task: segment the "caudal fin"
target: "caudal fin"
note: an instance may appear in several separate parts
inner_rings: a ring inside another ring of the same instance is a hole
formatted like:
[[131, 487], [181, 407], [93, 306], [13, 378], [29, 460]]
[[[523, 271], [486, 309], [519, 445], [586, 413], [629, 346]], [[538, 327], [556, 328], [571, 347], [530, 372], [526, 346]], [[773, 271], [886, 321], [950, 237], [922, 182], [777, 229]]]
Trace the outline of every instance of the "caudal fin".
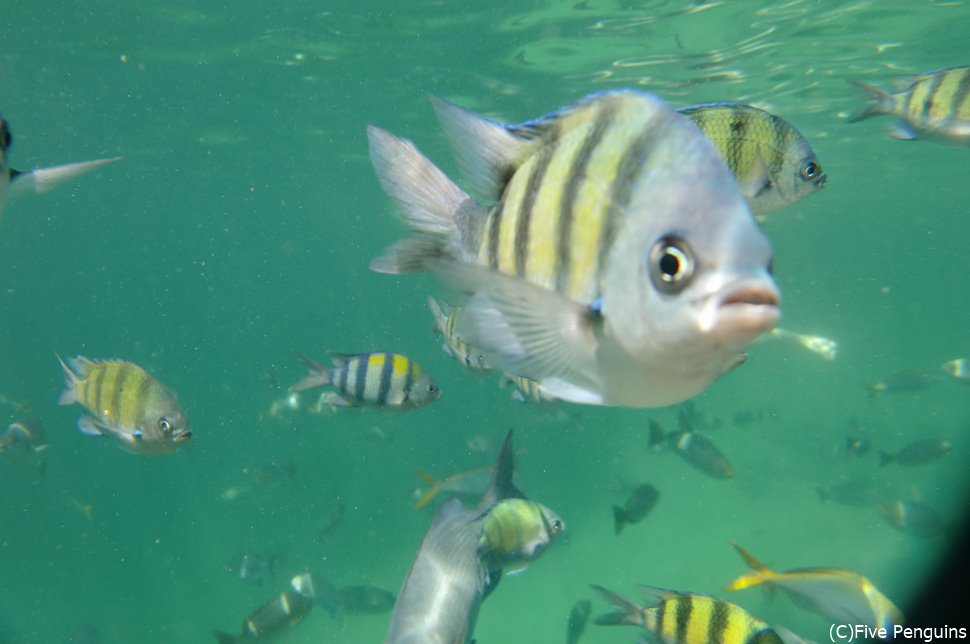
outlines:
[[372, 124], [367, 129], [371, 161], [383, 189], [395, 201], [402, 212], [405, 223], [416, 235], [397, 242], [387, 248], [381, 256], [372, 260], [370, 266], [373, 271], [393, 274], [424, 271], [426, 260], [451, 255], [449, 245], [458, 242], [455, 214], [467, 203], [473, 203], [468, 196], [416, 148], [412, 142], [398, 137]]
[[590, 586], [603, 595], [612, 605], [621, 610], [597, 617], [594, 622], [599, 625], [643, 625], [643, 612], [642, 607], [611, 591], [601, 586], [595, 584]]
[[291, 393], [312, 388], [329, 385], [330, 383], [329, 368], [324, 365], [301, 353], [297, 352], [299, 358], [309, 370], [309, 374], [287, 390]]
[[860, 81], [850, 80], [851, 83], [865, 94], [867, 99], [867, 103], [847, 117], [847, 122], [854, 122], [881, 114], [891, 113], [891, 103], [892, 101], [890, 93], [883, 89]]

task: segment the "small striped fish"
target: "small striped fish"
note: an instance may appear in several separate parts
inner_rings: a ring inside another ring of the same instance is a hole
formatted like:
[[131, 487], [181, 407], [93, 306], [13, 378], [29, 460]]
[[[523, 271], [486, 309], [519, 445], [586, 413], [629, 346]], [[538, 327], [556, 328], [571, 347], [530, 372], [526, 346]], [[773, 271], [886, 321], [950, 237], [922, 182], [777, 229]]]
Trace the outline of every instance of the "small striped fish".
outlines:
[[371, 159], [383, 188], [398, 204], [414, 236], [395, 243], [370, 264], [375, 272], [398, 273], [430, 270], [472, 295], [458, 318], [458, 332], [505, 372], [538, 381], [543, 394], [578, 403], [640, 407], [668, 406], [698, 394], [735, 363], [751, 341], [774, 326], [779, 314], [777, 289], [768, 271], [772, 251], [722, 158], [695, 125], [651, 94], [628, 90], [596, 94], [549, 116], [516, 126], [498, 123], [436, 98], [433, 103], [472, 190], [486, 203], [474, 201], [408, 142], [372, 125], [368, 130]]
[[6, 120], [0, 115], [0, 215], [2, 215], [6, 203], [9, 199], [27, 194], [48, 192], [63, 182], [107, 164], [120, 159], [120, 157], [54, 166], [22, 172], [8, 166], [8, 153], [13, 141], [12, 133]]
[[678, 108], [677, 111], [691, 119], [714, 145], [735, 177], [754, 214], [763, 215], [780, 209], [812, 194], [826, 185], [827, 177], [807, 140], [788, 122], [773, 114], [746, 104], [722, 102]]
[[486, 567], [492, 570], [502, 567], [511, 567], [522, 569], [541, 555], [557, 538], [565, 530], [565, 525], [561, 518], [548, 508], [536, 502], [522, 498], [509, 498], [501, 501], [487, 511], [482, 520], [482, 533], [479, 544], [479, 554]]
[[456, 328], [460, 308], [450, 307], [446, 304], [440, 304], [432, 297], [428, 297], [429, 306], [435, 319], [435, 327], [444, 339], [443, 347], [446, 353], [459, 362], [471, 372], [486, 373], [492, 369], [488, 364], [486, 354], [471, 346], [461, 337]]
[[328, 352], [334, 367], [327, 367], [302, 354], [298, 355], [310, 371], [309, 375], [288, 390], [293, 392], [320, 386], [329, 386], [334, 389], [323, 398], [325, 404], [341, 407], [364, 406], [392, 410], [406, 410], [421, 406], [439, 398], [441, 394], [440, 389], [422, 367], [407, 357], [398, 353], [378, 352], [347, 354]]
[[642, 587], [645, 594], [650, 597], [652, 604], [648, 606], [638, 605], [607, 589], [597, 585], [592, 586], [620, 611], [598, 617], [594, 623], [601, 625], [633, 625], [640, 626], [665, 644], [782, 644], [783, 640], [773, 628], [735, 604], [705, 594], [675, 592], [652, 587]]
[[553, 405], [558, 402], [558, 399], [543, 392], [540, 383], [525, 377], [508, 374], [503, 374], [499, 383], [501, 388], [505, 388], [509, 386], [514, 386], [515, 390], [512, 395], [514, 399], [524, 403], [549, 406]]
[[858, 81], [851, 82], [866, 94], [869, 100], [861, 109], [849, 116], [848, 121], [853, 122], [882, 114], [894, 115], [901, 121], [889, 129], [889, 135], [902, 140], [912, 140], [920, 137], [941, 142], [962, 145], [970, 145], [970, 65], [933, 71], [917, 75], [900, 77], [892, 81], [893, 92]]
[[81, 356], [70, 359], [67, 364], [57, 355], [64, 372], [66, 387], [59, 400], [60, 404], [80, 403], [93, 415], [80, 418], [78, 428], [85, 434], [110, 436], [118, 441], [123, 448], [137, 454], [159, 454], [173, 452], [191, 436], [192, 432], [175, 394], [139, 366], [123, 360], [91, 360]]

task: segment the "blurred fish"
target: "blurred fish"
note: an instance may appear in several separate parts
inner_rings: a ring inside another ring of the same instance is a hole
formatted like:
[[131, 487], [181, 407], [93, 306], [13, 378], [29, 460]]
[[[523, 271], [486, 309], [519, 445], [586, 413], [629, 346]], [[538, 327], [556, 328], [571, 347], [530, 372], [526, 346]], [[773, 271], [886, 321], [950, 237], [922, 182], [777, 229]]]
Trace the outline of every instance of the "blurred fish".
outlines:
[[0, 216], [2, 216], [5, 205], [11, 199], [28, 194], [36, 194], [48, 192], [69, 180], [112, 162], [119, 160], [121, 157], [109, 158], [35, 169], [24, 172], [13, 169], [9, 164], [8, 157], [13, 138], [8, 122], [0, 115]]
[[638, 625], [664, 644], [750, 643], [767, 644], [782, 644], [783, 640], [768, 624], [750, 614], [739, 606], [709, 595], [671, 591], [647, 586], [640, 587], [650, 603], [645, 606], [638, 605], [607, 589], [597, 585], [592, 586], [620, 611], [597, 617], [595, 623], [601, 625]]
[[510, 431], [506, 436], [494, 467], [491, 482], [476, 508], [467, 508], [456, 498], [452, 498], [440, 507], [420, 546], [396, 600], [385, 644], [467, 644], [473, 641], [473, 634], [479, 608], [487, 593], [497, 584], [498, 575], [489, 575], [479, 557], [479, 544], [483, 530], [479, 516], [504, 498], [517, 498], [521, 495], [512, 482], [514, 466]]
[[893, 492], [892, 487], [887, 480], [870, 477], [864, 477], [833, 484], [827, 487], [820, 487], [816, 489], [820, 503], [830, 501], [836, 504], [857, 507], [871, 507], [881, 503], [886, 503], [891, 499]]
[[32, 415], [10, 423], [7, 428], [0, 437], [0, 453], [14, 449], [21, 449], [36, 453], [40, 453], [48, 448], [47, 438], [40, 420]]
[[295, 460], [290, 456], [286, 461], [282, 462], [278, 461], [272, 461], [253, 468], [243, 468], [243, 474], [247, 476], [250, 483], [254, 486], [259, 486], [270, 485], [295, 481], [297, 477], [297, 473]]
[[931, 538], [943, 535], [949, 528], [938, 511], [922, 503], [911, 501], [898, 500], [890, 504], [877, 506], [877, 511], [892, 525], [903, 532], [921, 538]]
[[453, 474], [443, 479], [439, 479], [427, 472], [419, 469], [417, 473], [427, 487], [421, 494], [413, 506], [415, 510], [421, 509], [431, 503], [439, 494], [448, 493], [462, 495], [473, 495], [478, 499], [487, 487], [490, 479], [493, 467], [489, 465]]
[[448, 355], [460, 363], [471, 372], [487, 374], [491, 369], [486, 356], [482, 351], [468, 345], [456, 330], [456, 325], [460, 309], [439, 304], [433, 297], [428, 297], [429, 306], [435, 319], [435, 327], [444, 339], [443, 348]]
[[510, 568], [514, 571], [521, 571], [548, 549], [565, 529], [565, 524], [557, 514], [542, 504], [522, 498], [508, 498], [500, 501], [488, 509], [481, 517], [483, 525], [479, 546], [479, 554], [487, 569]]
[[92, 625], [87, 623], [78, 624], [71, 632], [65, 644], [99, 644], [101, 641], [98, 629]]
[[467, 439], [465, 444], [469, 451], [479, 454], [494, 453], [497, 449], [497, 444], [493, 438], [484, 434], [477, 434]]
[[715, 417], [700, 410], [693, 400], [680, 404], [677, 409], [677, 417], [678, 429], [685, 431], [691, 431], [696, 429], [711, 430], [720, 428], [725, 423], [719, 418]]
[[591, 602], [588, 600], [579, 600], [573, 606], [568, 616], [567, 627], [566, 644], [578, 644], [585, 630], [591, 611]]
[[414, 236], [395, 243], [370, 265], [377, 272], [398, 273], [430, 270], [472, 295], [459, 316], [458, 332], [505, 372], [538, 381], [542, 393], [575, 403], [653, 408], [680, 402], [706, 389], [712, 381], [737, 364], [746, 346], [777, 323], [779, 295], [768, 269], [772, 252], [721, 157], [693, 124], [652, 95], [630, 90], [594, 94], [560, 111], [520, 125], [500, 124], [438, 98], [432, 102], [473, 191], [492, 206], [473, 201], [410, 143], [374, 126], [368, 128], [371, 159], [384, 190], [398, 203]]
[[549, 406], [553, 405], [559, 401], [559, 399], [545, 392], [539, 382], [522, 376], [517, 376], [506, 373], [502, 375], [499, 383], [500, 387], [505, 388], [509, 386], [514, 386], [515, 390], [512, 395], [514, 399], [520, 402], [544, 406]]
[[78, 423], [79, 429], [85, 434], [97, 436], [107, 435], [115, 439], [126, 450], [139, 454], [163, 454], [173, 452], [193, 434], [174, 393], [140, 367], [132, 363], [120, 360], [90, 360], [81, 356], [69, 360], [70, 366], [57, 356], [64, 372], [66, 387], [59, 400], [61, 405], [81, 403], [94, 416], [82, 416]]
[[970, 382], [970, 360], [964, 358], [960, 358], [943, 363], [941, 367], [945, 373], [955, 379]]
[[789, 123], [776, 115], [743, 103], [720, 102], [678, 108], [676, 111], [690, 118], [714, 145], [735, 177], [754, 214], [761, 215], [779, 210], [814, 193], [826, 185], [827, 176], [807, 140]]
[[392, 610], [395, 602], [395, 597], [393, 593], [373, 586], [345, 586], [337, 589], [337, 598], [342, 609], [347, 612], [354, 613], [383, 613]]
[[213, 635], [220, 644], [230, 644], [241, 641], [267, 641], [301, 622], [311, 611], [315, 594], [312, 577], [309, 573], [304, 573], [293, 578], [289, 589], [285, 590], [255, 610], [243, 621], [241, 633], [237, 636], [214, 630]]
[[909, 369], [904, 369], [892, 373], [882, 381], [865, 385], [869, 391], [869, 397], [873, 398], [877, 393], [910, 393], [923, 390], [930, 386], [939, 382], [942, 377], [921, 370]]
[[683, 430], [667, 435], [657, 421], [650, 419], [649, 424], [649, 438], [648, 445], [652, 450], [666, 444], [676, 451], [684, 460], [697, 469], [714, 478], [730, 478], [734, 476], [733, 469], [719, 449], [708, 439], [696, 432]]
[[738, 545], [732, 545], [753, 571], [742, 575], [725, 587], [729, 590], [738, 590], [764, 584], [782, 589], [801, 607], [807, 607], [839, 623], [866, 625], [872, 628], [883, 628], [892, 633], [894, 625], [901, 625], [905, 619], [898, 608], [887, 598], [865, 577], [854, 571], [836, 568], [808, 568], [777, 572], [770, 569]]
[[277, 553], [261, 552], [245, 552], [235, 555], [226, 565], [226, 571], [244, 582], [255, 585], [260, 587], [267, 579], [275, 581], [275, 571], [281, 560], [281, 555]]
[[298, 355], [310, 371], [309, 375], [290, 388], [291, 392], [322, 386], [331, 386], [334, 390], [326, 394], [326, 403], [338, 407], [365, 406], [388, 410], [409, 410], [438, 399], [441, 394], [440, 389], [420, 365], [400, 354], [381, 352], [346, 354], [328, 352], [335, 366], [327, 367], [302, 354]]
[[627, 524], [633, 524], [637, 523], [647, 516], [656, 504], [659, 498], [659, 491], [652, 485], [647, 482], [636, 487], [631, 493], [623, 507], [613, 505], [615, 534], [619, 534]]
[[846, 436], [845, 451], [847, 456], [863, 457], [870, 451], [871, 445], [871, 441], [866, 433], [858, 431]]
[[337, 498], [331, 507], [330, 512], [325, 523], [318, 529], [318, 542], [323, 543], [327, 537], [335, 531], [341, 524], [344, 518], [346, 512], [346, 508], [342, 499]]
[[916, 441], [904, 447], [894, 454], [880, 452], [880, 465], [886, 465], [890, 463], [906, 466], [920, 465], [934, 462], [940, 460], [948, 454], [951, 448], [950, 442], [946, 440], [934, 439], [926, 439]]
[[771, 338], [795, 344], [804, 348], [818, 355], [827, 360], [833, 360], [837, 357], [838, 345], [836, 341], [821, 336], [801, 334], [781, 328], [775, 328], [768, 334], [762, 337]]
[[965, 66], [932, 71], [921, 74], [901, 77], [894, 80], [892, 92], [858, 81], [851, 81], [870, 99], [863, 107], [848, 117], [850, 123], [883, 114], [891, 115], [900, 120], [888, 130], [890, 135], [900, 140], [911, 140], [921, 137], [929, 140], [960, 145], [970, 145], [970, 67]]

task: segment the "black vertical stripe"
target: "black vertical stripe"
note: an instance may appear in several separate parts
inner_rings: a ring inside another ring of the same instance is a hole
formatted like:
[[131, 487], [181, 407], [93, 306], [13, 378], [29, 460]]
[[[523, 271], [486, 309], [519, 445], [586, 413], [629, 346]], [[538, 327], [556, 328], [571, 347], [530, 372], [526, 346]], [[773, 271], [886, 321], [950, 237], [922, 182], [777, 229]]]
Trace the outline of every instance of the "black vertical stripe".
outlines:
[[[741, 167], [741, 162], [744, 157], [745, 138], [750, 125], [750, 114], [737, 107], [733, 107], [728, 110], [728, 136], [724, 151], [724, 162], [736, 178], [739, 174]], [[759, 154], [760, 150], [755, 150], [754, 154]]]
[[769, 176], [773, 178], [781, 175], [784, 160], [784, 156], [790, 145], [793, 137], [793, 130], [786, 121], [774, 115], [770, 115], [770, 119], [773, 143], [776, 153], [771, 155], [770, 159], [764, 160], [769, 166], [767, 169]]
[[366, 380], [369, 362], [369, 354], [362, 354], [354, 357], [351, 361], [355, 364], [355, 398], [359, 401], [364, 401], [364, 396], [366, 388]]
[[929, 88], [927, 92], [922, 105], [921, 104], [920, 122], [925, 123], [929, 117], [932, 108], [937, 94], [945, 76], [946, 72], [933, 74], [929, 81]]
[[348, 385], [350, 362], [349, 360], [345, 360], [337, 366], [338, 372], [338, 380], [337, 389], [343, 393], [349, 393], [347, 389]]
[[488, 234], [488, 250], [487, 257], [489, 266], [494, 269], [498, 267], [498, 253], [500, 238], [500, 233], [507, 193], [506, 193], [498, 204], [493, 210], [493, 213], [489, 223]]
[[723, 642], [725, 633], [729, 624], [730, 607], [725, 602], [712, 598], [712, 602], [707, 629], [708, 642]]
[[605, 103], [597, 113], [593, 124], [569, 170], [560, 204], [560, 215], [557, 226], [556, 253], [553, 274], [556, 278], [557, 290], [564, 293], [568, 290], [571, 259], [571, 246], [575, 201], [578, 190], [586, 178], [586, 172], [594, 152], [601, 142], [615, 115], [615, 107], [613, 103]]
[[953, 97], [951, 106], [946, 120], [951, 121], [956, 119], [963, 103], [970, 99], [970, 67], [961, 70], [961, 77]]
[[115, 381], [114, 389], [111, 393], [109, 410], [111, 415], [115, 417], [115, 422], [120, 421], [121, 403], [121, 398], [123, 394], [126, 381], [128, 381], [130, 374], [136, 370], [131, 366], [126, 364], [120, 366], [120, 373], [118, 377]]
[[530, 234], [529, 225], [537, 197], [550, 163], [558, 148], [560, 134], [559, 127], [554, 127], [549, 138], [540, 151], [534, 167], [528, 179], [525, 191], [518, 214], [517, 227], [514, 240], [515, 269], [517, 275], [521, 277], [525, 274]]
[[94, 397], [94, 408], [92, 411], [100, 418], [103, 410], [101, 402], [102, 392], [102, 385], [108, 365], [104, 364], [90, 364], [89, 374], [91, 371], [95, 372], [91, 375], [92, 381], [91, 385], [93, 389]]
[[618, 228], [619, 220], [628, 207], [634, 181], [653, 150], [655, 145], [652, 127], [648, 124], [629, 145], [624, 152], [617, 169], [616, 179], [611, 187], [609, 207], [602, 224], [603, 228], [597, 251], [597, 263], [596, 268], [597, 282], [601, 283], [605, 266], [606, 259], [611, 248]]
[[145, 407], [145, 405], [149, 390], [154, 380], [149, 374], [144, 373], [138, 382], [138, 386], [134, 395], [138, 409], [137, 410], [136, 415], [140, 415]]
[[[655, 621], [654, 632], [658, 635], [658, 639], [662, 638], [664, 631], [663, 632], [667, 606], [674, 600], [671, 598], [665, 600], [655, 608]], [[644, 608], [644, 617], [646, 617], [646, 612], [648, 609]], [[644, 619], [644, 624], [647, 624], [646, 619]]]
[[681, 643], [687, 642], [687, 636], [693, 605], [692, 597], [689, 595], [677, 595], [674, 601], [676, 602], [675, 607], [676, 630], [675, 641]]
[[378, 407], [386, 404], [391, 385], [391, 380], [393, 372], [393, 355], [389, 353], [384, 353], [385, 358], [381, 371], [377, 402]]
[[403, 397], [402, 402], [406, 403], [409, 401], [414, 381], [414, 373], [415, 367], [413, 362], [408, 359], [407, 362], [407, 369], [403, 387]]

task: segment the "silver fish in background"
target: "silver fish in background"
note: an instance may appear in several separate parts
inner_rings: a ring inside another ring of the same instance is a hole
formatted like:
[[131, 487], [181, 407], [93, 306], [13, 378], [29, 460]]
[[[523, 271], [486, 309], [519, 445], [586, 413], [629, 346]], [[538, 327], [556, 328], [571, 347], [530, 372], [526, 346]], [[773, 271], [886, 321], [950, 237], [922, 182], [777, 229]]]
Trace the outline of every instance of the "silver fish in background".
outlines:
[[503, 374], [499, 382], [499, 386], [503, 388], [513, 386], [514, 390], [512, 394], [512, 398], [522, 403], [533, 404], [543, 406], [554, 406], [559, 400], [559, 399], [543, 391], [541, 383], [525, 377], [508, 374]]
[[33, 416], [27, 416], [21, 419], [11, 422], [0, 436], [0, 455], [15, 461], [23, 465], [36, 470], [38, 474], [43, 475], [46, 470], [46, 461], [45, 452], [49, 445], [42, 425], [39, 419]]
[[275, 580], [276, 570], [282, 559], [282, 555], [275, 552], [261, 552], [256, 551], [238, 553], [229, 560], [225, 567], [226, 571], [238, 579], [249, 584], [261, 587], [266, 580]]
[[538, 381], [543, 393], [576, 403], [651, 408], [678, 403], [699, 393], [737, 363], [747, 344], [776, 325], [780, 295], [768, 271], [772, 251], [722, 158], [700, 131], [687, 119], [650, 94], [625, 90], [594, 94], [554, 114], [518, 126], [498, 123], [437, 98], [432, 101], [472, 190], [492, 206], [474, 201], [408, 142], [372, 125], [368, 129], [371, 159], [383, 188], [398, 204], [414, 236], [395, 243], [370, 264], [375, 272], [398, 273], [430, 270], [472, 295], [459, 317], [458, 331], [504, 371]]
[[676, 111], [690, 118], [714, 145], [735, 177], [754, 214], [762, 215], [779, 210], [816, 192], [825, 186], [827, 177], [811, 146], [798, 130], [785, 120], [768, 112], [743, 103], [719, 102], [678, 108]]
[[613, 505], [613, 510], [615, 534], [620, 534], [626, 525], [639, 523], [651, 512], [659, 499], [659, 491], [652, 485], [647, 483], [636, 486], [622, 507]]
[[123, 360], [91, 360], [81, 356], [69, 360], [69, 365], [57, 356], [63, 370], [66, 387], [59, 400], [62, 405], [80, 403], [93, 415], [80, 418], [78, 428], [87, 435], [113, 437], [124, 449], [137, 454], [163, 454], [173, 452], [192, 436], [192, 431], [174, 393], [139, 366]]
[[675, 451], [689, 464], [700, 471], [714, 478], [724, 479], [734, 477], [734, 471], [727, 459], [713, 443], [702, 435], [691, 430], [682, 430], [667, 435], [661, 425], [655, 421], [651, 419], [649, 423], [649, 433], [648, 446], [652, 449], [658, 449], [666, 445]]
[[949, 526], [938, 511], [931, 507], [922, 503], [914, 501], [897, 500], [893, 503], [877, 506], [876, 509], [885, 520], [899, 530], [907, 534], [921, 538], [932, 538], [941, 536], [949, 530]]
[[482, 533], [481, 515], [504, 498], [516, 498], [522, 496], [512, 483], [514, 466], [510, 431], [496, 461], [489, 487], [475, 508], [468, 508], [454, 497], [441, 506], [424, 537], [399, 593], [393, 611], [385, 644], [459, 644], [472, 642], [474, 629], [481, 602], [497, 582], [498, 576], [490, 577], [479, 557], [479, 543]]
[[943, 458], [950, 452], [951, 444], [948, 440], [936, 439], [923, 439], [912, 443], [902, 448], [894, 454], [886, 452], [880, 452], [880, 465], [886, 465], [892, 463], [904, 466], [921, 465], [938, 461]]
[[23, 172], [16, 170], [9, 166], [8, 155], [13, 139], [9, 123], [0, 115], [0, 216], [2, 216], [6, 203], [11, 199], [28, 194], [44, 193], [73, 178], [120, 159], [121, 157], [109, 158], [35, 169]]
[[392, 610], [395, 602], [395, 597], [393, 593], [374, 586], [361, 586], [345, 586], [337, 589], [336, 596], [342, 610], [351, 613], [383, 613]]
[[417, 499], [412, 509], [418, 510], [428, 505], [442, 493], [449, 493], [453, 495], [470, 495], [479, 499], [489, 483], [493, 467], [489, 465], [455, 473], [441, 480], [426, 471], [418, 469], [416, 473], [426, 485], [425, 489], [416, 491]]
[[567, 627], [566, 644], [578, 644], [585, 630], [591, 611], [591, 602], [588, 600], [579, 600], [573, 606], [570, 612], [567, 622]]
[[326, 386], [332, 387], [333, 391], [327, 393], [324, 402], [337, 407], [364, 406], [388, 410], [409, 410], [436, 400], [440, 397], [441, 391], [429, 374], [419, 365], [407, 357], [398, 353], [376, 352], [347, 354], [328, 352], [334, 367], [327, 367], [302, 354], [298, 355], [311, 373], [289, 389], [291, 393], [315, 387]]
[[291, 579], [290, 587], [255, 610], [243, 621], [240, 635], [236, 636], [220, 631], [214, 631], [213, 635], [220, 644], [230, 644], [241, 641], [267, 641], [301, 622], [311, 612], [315, 595], [314, 582], [310, 573], [304, 573]]
[[885, 393], [893, 394], [900, 393], [914, 393], [925, 389], [940, 382], [942, 377], [936, 374], [916, 369], [902, 369], [894, 372], [879, 382], [866, 384], [870, 400], [878, 394]]
[[890, 136], [903, 140], [913, 140], [921, 137], [930, 140], [959, 145], [970, 145], [970, 65], [927, 72], [922, 74], [899, 77], [892, 81], [893, 92], [858, 81], [851, 81], [868, 97], [868, 103], [847, 118], [850, 123], [878, 115], [893, 115], [899, 120], [889, 130]]
[[796, 345], [818, 355], [827, 360], [833, 360], [837, 357], [838, 349], [838, 343], [834, 340], [820, 336], [807, 334], [803, 334], [780, 328], [775, 328], [770, 332], [761, 337], [766, 340], [772, 339]]
[[446, 353], [465, 367], [469, 371], [477, 373], [488, 373], [491, 369], [486, 356], [483, 352], [471, 346], [461, 337], [456, 328], [459, 310], [444, 303], [440, 304], [432, 297], [428, 297], [428, 303], [435, 321], [435, 329], [440, 333], [444, 340], [443, 348]]

